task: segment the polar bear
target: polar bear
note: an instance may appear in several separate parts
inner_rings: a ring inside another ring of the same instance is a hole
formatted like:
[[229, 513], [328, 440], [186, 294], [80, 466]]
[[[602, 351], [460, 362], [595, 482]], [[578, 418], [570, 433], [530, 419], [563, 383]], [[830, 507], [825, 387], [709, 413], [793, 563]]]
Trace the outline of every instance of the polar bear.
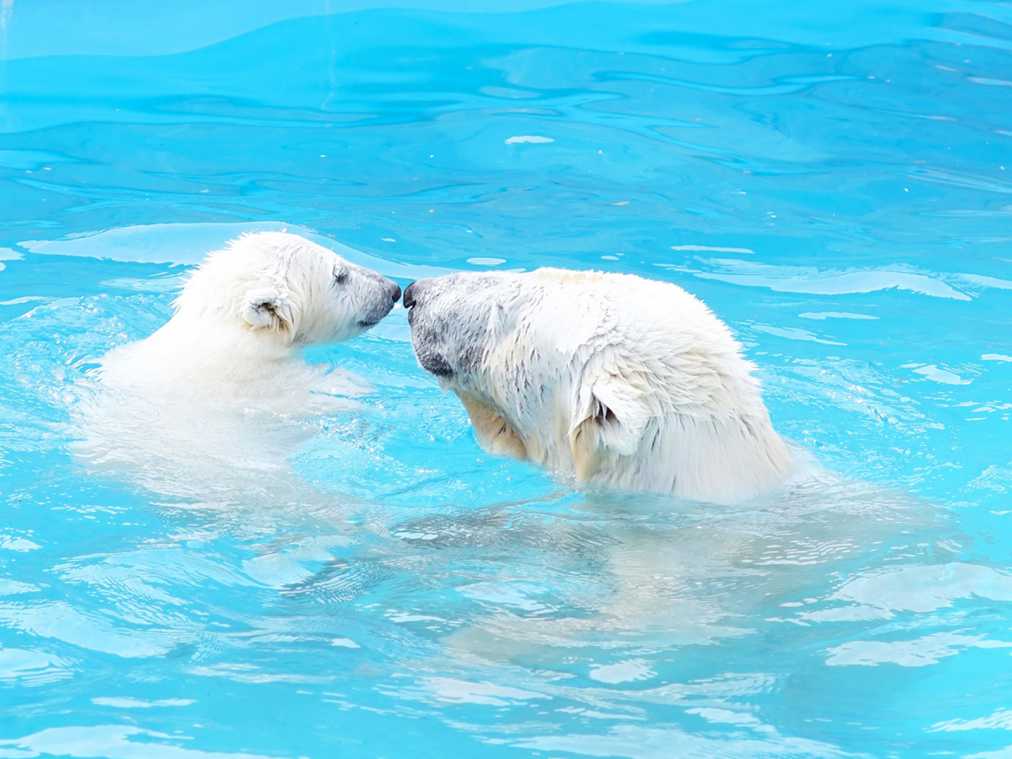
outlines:
[[174, 316], [151, 336], [111, 351], [101, 360], [103, 380], [110, 384], [151, 385], [188, 394], [234, 394], [243, 387], [265, 380], [277, 387], [280, 371], [298, 371], [297, 350], [309, 344], [341, 341], [364, 332], [385, 317], [400, 298], [400, 286], [375, 272], [350, 263], [331, 251], [303, 237], [285, 232], [260, 232], [240, 236], [220, 250], [210, 253], [189, 277], [174, 304]]
[[676, 285], [630, 275], [545, 268], [530, 272], [461, 273], [414, 282], [403, 292], [418, 363], [456, 393], [468, 412], [480, 444], [489, 451], [527, 459], [588, 485], [659, 493], [720, 503], [737, 503], [773, 489], [785, 481], [792, 469], [792, 452], [772, 426], [752, 367], [728, 328], [701, 301]]
[[78, 441], [74, 453], [92, 468], [106, 470], [160, 493], [206, 499], [228, 500], [254, 484], [266, 493], [265, 481], [275, 478], [273, 492], [290, 491], [287, 458], [318, 428], [320, 415], [358, 407], [350, 397], [362, 393], [363, 383], [346, 374], [304, 361], [298, 353], [306, 345], [341, 341], [364, 332], [387, 316], [400, 297], [399, 285], [375, 272], [351, 263], [326, 248], [300, 236], [284, 232], [261, 232], [243, 235], [207, 257], [189, 276], [174, 304], [174, 316], [150, 337], [113, 349], [100, 360], [98, 369], [81, 389], [73, 415]]

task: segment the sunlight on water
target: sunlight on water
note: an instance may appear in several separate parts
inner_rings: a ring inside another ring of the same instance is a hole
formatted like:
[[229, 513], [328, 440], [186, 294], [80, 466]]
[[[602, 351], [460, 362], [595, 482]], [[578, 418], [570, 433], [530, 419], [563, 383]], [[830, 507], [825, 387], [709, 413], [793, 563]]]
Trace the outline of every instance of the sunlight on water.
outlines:
[[[59, 29], [43, 6], [0, 0], [0, 640], [0, 756], [148, 757], [413, 756], [1000, 756], [1012, 750], [1012, 581], [1010, 412], [1012, 405], [1011, 111], [1003, 97], [1012, 76], [1012, 12], [999, 2], [947, 2], [751, 7], [740, 4], [489, 4], [480, 12], [459, 13], [450, 2], [414, 2], [397, 11], [323, 0], [210, 8], [189, 0], [166, 11], [143, 2], [79, 10]], [[401, 283], [460, 269], [597, 268], [671, 280], [701, 297], [733, 328], [758, 366], [775, 424], [813, 459], [805, 474], [774, 497], [733, 508], [573, 489], [538, 469], [481, 452], [458, 403], [415, 365], [403, 308], [360, 338], [306, 351], [311, 366], [286, 383], [298, 393], [200, 401], [183, 391], [151, 399], [98, 381], [100, 358], [164, 324], [188, 267], [240, 232], [288, 228]]]

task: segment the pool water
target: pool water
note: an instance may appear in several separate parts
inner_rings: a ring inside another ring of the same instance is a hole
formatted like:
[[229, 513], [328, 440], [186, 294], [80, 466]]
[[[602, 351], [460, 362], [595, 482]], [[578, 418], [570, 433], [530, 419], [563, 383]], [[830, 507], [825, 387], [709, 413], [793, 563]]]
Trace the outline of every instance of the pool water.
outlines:
[[[989, 0], [884, 0], [810, 4], [692, 1], [680, 4], [493, 2], [463, 12], [444, 0], [415, 0], [394, 11], [364, 0], [275, 3], [0, 3], [0, 757], [231, 759], [254, 757], [491, 757], [1012, 756], [1012, 6]], [[361, 338], [308, 351], [308, 360], [358, 376], [371, 390], [269, 442], [270, 468], [206, 430], [228, 463], [210, 466], [189, 447], [132, 446], [116, 458], [82, 455], [90, 431], [81, 415], [101, 355], [160, 326], [187, 267], [241, 231], [288, 226], [400, 281], [457, 269], [596, 268], [671, 280], [703, 298], [735, 331], [758, 366], [775, 425], [831, 471], [786, 496], [731, 508], [653, 498], [575, 492], [536, 468], [482, 453], [456, 400], [416, 367], [403, 308]]]

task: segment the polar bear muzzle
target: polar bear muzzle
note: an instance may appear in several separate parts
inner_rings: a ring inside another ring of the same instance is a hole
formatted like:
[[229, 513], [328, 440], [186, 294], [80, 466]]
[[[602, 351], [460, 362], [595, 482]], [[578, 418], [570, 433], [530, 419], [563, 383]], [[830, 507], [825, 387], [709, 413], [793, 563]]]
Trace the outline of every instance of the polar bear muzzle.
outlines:
[[414, 350], [420, 366], [442, 380], [454, 379], [461, 381], [478, 369], [484, 348], [488, 343], [488, 316], [494, 308], [493, 300], [474, 299], [476, 292], [482, 290], [482, 282], [473, 275], [450, 275], [441, 277], [416, 281], [404, 290], [403, 303], [408, 312]]

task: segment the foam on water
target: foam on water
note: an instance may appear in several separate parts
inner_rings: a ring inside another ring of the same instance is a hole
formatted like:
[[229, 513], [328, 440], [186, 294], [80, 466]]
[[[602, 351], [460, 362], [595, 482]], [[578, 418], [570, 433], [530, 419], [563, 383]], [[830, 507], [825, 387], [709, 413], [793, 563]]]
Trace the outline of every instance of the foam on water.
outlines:
[[[824, 4], [489, 4], [465, 14], [438, 0], [416, 0], [397, 10], [323, 0], [219, 6], [121, 3], [74, 11], [74, 22], [55, 27], [51, 7], [0, 0], [0, 756], [146, 757], [427, 756], [997, 756], [1012, 749], [1007, 695], [1012, 684], [1012, 513], [1009, 146], [1010, 10], [999, 3], [961, 1]], [[311, 238], [404, 283], [455, 269], [600, 268], [671, 280], [700, 296], [734, 329], [759, 367], [775, 424], [819, 463], [778, 497], [733, 508], [576, 490], [532, 467], [482, 453], [457, 402], [415, 366], [403, 309], [352, 342], [309, 350], [306, 386], [340, 402], [311, 410], [249, 397], [236, 405], [148, 404], [95, 387], [98, 358], [162, 325], [187, 267], [240, 231], [286, 228]]]

